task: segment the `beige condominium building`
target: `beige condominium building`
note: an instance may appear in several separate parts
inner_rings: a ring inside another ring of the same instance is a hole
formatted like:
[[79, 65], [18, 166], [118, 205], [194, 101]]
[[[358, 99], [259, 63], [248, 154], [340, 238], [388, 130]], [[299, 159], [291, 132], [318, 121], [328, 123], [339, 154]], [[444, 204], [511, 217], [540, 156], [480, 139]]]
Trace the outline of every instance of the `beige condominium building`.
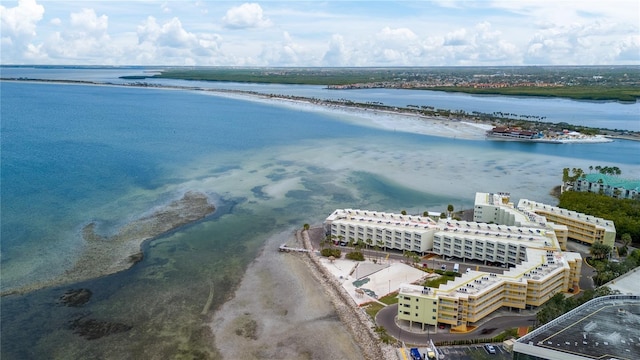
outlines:
[[[412, 251], [420, 253], [430, 252], [449, 257], [496, 262], [511, 265], [503, 274], [470, 271], [438, 288], [431, 288], [410, 284], [403, 284], [399, 290], [398, 319], [409, 321], [412, 326], [448, 324], [454, 329], [463, 331], [468, 330], [488, 315], [502, 307], [522, 309], [539, 306], [557, 293], [573, 291], [579, 282], [581, 266], [580, 254], [561, 252], [561, 244], [566, 242], [566, 227], [549, 223], [533, 212], [520, 212], [512, 207], [510, 211], [495, 210], [488, 207], [482, 209], [486, 217], [490, 211], [508, 224], [498, 224], [494, 218], [488, 222], [471, 222], [442, 219], [437, 222], [428, 217], [380, 212], [368, 210], [340, 209], [333, 212], [325, 221], [325, 231], [335, 239], [356, 241], [361, 239], [367, 243], [391, 249]], [[495, 197], [497, 202], [508, 204], [508, 199]], [[557, 237], [558, 231], [562, 237], [562, 242]]]
[[538, 229], [551, 229], [555, 232], [558, 243], [561, 250], [566, 250], [566, 243], [568, 235], [568, 227], [561, 223], [555, 223], [550, 221], [542, 215], [539, 215], [534, 211], [521, 207], [515, 208], [510, 199], [510, 193], [476, 193], [474, 208], [474, 222], [493, 223], [512, 226], [520, 226]]
[[540, 306], [558, 292], [572, 292], [578, 286], [582, 262], [581, 256], [577, 253], [561, 252], [554, 231], [549, 228], [536, 228], [447, 220], [443, 220], [441, 229], [434, 234], [433, 253], [459, 258], [512, 264], [504, 273], [489, 273], [477, 271], [468, 271], [460, 277], [437, 288], [431, 288], [408, 284], [401, 286], [399, 292], [398, 319], [409, 321], [412, 326], [416, 323], [420, 326], [442, 324], [450, 324], [453, 330], [466, 331], [472, 329], [480, 320], [502, 307], [522, 309]]
[[613, 221], [569, 210], [525, 199], [521, 199], [518, 204], [518, 209], [535, 213], [546, 218], [547, 221], [566, 226], [568, 230], [567, 238], [589, 244], [600, 243], [613, 247], [615, 242], [616, 234], [615, 226]]

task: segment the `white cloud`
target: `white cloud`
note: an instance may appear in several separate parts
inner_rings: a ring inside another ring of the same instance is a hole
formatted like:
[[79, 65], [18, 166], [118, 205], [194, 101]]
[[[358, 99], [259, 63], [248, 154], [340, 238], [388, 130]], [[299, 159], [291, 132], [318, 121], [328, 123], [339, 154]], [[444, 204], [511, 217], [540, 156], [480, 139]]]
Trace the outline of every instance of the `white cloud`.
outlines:
[[386, 40], [397, 41], [399, 40], [404, 41], [413, 41], [417, 39], [416, 34], [411, 30], [407, 28], [399, 28], [393, 29], [387, 26], [381, 30], [378, 34], [378, 38], [382, 40]]
[[185, 30], [178, 18], [172, 18], [171, 20], [163, 25], [158, 36], [157, 41], [158, 45], [170, 47], [185, 48], [197, 46], [197, 39], [196, 35]]
[[68, 1], [0, 0], [2, 63], [131, 64], [274, 66], [391, 66], [567, 64], [639, 64], [640, 4], [635, 0], [613, 0], [609, 2], [566, 0], [521, 0], [517, 1], [491, 0], [477, 2], [450, 0], [391, 2], [305, 2], [271, 1], [267, 12], [256, 2], [240, 2], [224, 7], [223, 3], [198, 0], [183, 2], [160, 0], [128, 2], [121, 0], [88, 2]]
[[123, 51], [121, 47], [114, 45], [108, 33], [108, 18], [105, 14], [98, 16], [94, 9], [84, 8], [77, 12], [69, 13], [69, 25], [65, 27], [63, 21], [58, 18], [52, 20], [60, 30], [50, 32], [41, 46], [30, 46], [25, 56], [30, 59], [48, 59], [56, 63], [68, 63], [68, 59], [76, 59], [88, 63], [100, 63], [109, 64], [117, 62]]
[[198, 34], [185, 30], [180, 20], [175, 17], [160, 26], [155, 18], [150, 16], [143, 24], [138, 26], [137, 31], [138, 42], [136, 60], [138, 64], [152, 64], [165, 63], [173, 65], [193, 65], [197, 64], [214, 65], [223, 64], [219, 44], [222, 39], [219, 35], [211, 33]]
[[161, 6], [161, 8], [162, 12], [166, 14], [171, 13], [172, 9], [169, 7], [169, 3], [168, 2], [164, 2]]
[[329, 49], [323, 54], [322, 61], [323, 65], [328, 66], [344, 66], [349, 64], [349, 55], [346, 47], [344, 43], [344, 39], [342, 35], [338, 34], [334, 34], [331, 39], [329, 43]]
[[[524, 58], [525, 63], [536, 64], [555, 64], [559, 65], [574, 64], [599, 64], [614, 60], [613, 55], [618, 48], [605, 39], [609, 37], [623, 36], [629, 32], [625, 26], [621, 26], [609, 22], [596, 20], [597, 21], [577, 22], [565, 24], [547, 24], [532, 35], [528, 42], [526, 54]], [[623, 57], [629, 61], [633, 58]], [[640, 60], [640, 56], [636, 56], [636, 60]]]
[[35, 0], [20, 0], [17, 7], [7, 8], [0, 5], [0, 18], [2, 37], [9, 37], [11, 38], [27, 36], [31, 37], [36, 36], [36, 24], [42, 19], [45, 10], [42, 5], [37, 4]]
[[631, 35], [621, 40], [618, 44], [616, 44], [614, 52], [615, 60], [620, 61], [638, 61], [640, 58], [640, 35]]
[[230, 8], [222, 19], [224, 26], [232, 29], [255, 28], [260, 28], [267, 27], [272, 25], [271, 21], [263, 16], [263, 11], [260, 5], [256, 3], [245, 3], [239, 6]]
[[297, 66], [302, 63], [314, 63], [313, 59], [309, 58], [310, 55], [305, 47], [295, 41], [288, 31], [282, 32], [282, 41], [275, 41], [264, 46], [259, 56], [258, 56], [260, 64], [264, 65], [285, 66]]
[[28, 44], [27, 49], [24, 54], [25, 58], [26, 58], [35, 62], [37, 62], [46, 61], [48, 58], [47, 54], [45, 54], [42, 50], [43, 46], [42, 44], [38, 45]]
[[444, 44], [446, 46], [458, 46], [467, 44], [468, 39], [467, 38], [467, 32], [465, 28], [461, 28], [449, 33], [445, 35], [445, 39]]
[[70, 22], [72, 26], [81, 31], [92, 34], [96, 34], [100, 35], [105, 33], [108, 27], [108, 17], [104, 14], [98, 17], [93, 9], [85, 9], [78, 13], [71, 13], [70, 18]]

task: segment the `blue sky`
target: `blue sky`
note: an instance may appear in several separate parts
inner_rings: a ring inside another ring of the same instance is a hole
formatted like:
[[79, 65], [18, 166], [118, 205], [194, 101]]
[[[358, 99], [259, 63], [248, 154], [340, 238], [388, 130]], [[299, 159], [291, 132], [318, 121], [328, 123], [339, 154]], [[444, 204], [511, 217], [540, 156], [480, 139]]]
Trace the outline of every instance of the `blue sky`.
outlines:
[[0, 0], [1, 32], [1, 64], [135, 65], [264, 66], [472, 66], [509, 65], [640, 65], [640, 0], [581, 1], [516, 0], [496, 1], [491, 0], [373, 1], [263, 1], [259, 2], [197, 1], [112, 0], [106, 1]]

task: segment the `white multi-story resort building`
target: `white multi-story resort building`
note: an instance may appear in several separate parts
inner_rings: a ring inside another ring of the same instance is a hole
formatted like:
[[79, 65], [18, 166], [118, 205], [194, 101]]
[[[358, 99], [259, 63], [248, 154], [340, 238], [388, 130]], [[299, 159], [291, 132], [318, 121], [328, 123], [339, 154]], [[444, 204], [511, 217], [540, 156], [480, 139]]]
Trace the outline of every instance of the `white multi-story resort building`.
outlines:
[[387, 249], [406, 250], [421, 253], [425, 253], [433, 248], [433, 235], [439, 228], [438, 224], [430, 217], [397, 214], [364, 210], [340, 209], [334, 211], [325, 221], [325, 232], [330, 234], [334, 241], [349, 242], [357, 243], [360, 239], [367, 244]]
[[468, 271], [461, 276], [437, 288], [431, 288], [405, 283], [399, 288], [398, 318], [420, 326], [442, 324], [449, 324], [453, 329], [464, 331], [471, 329], [481, 320], [501, 307], [522, 309], [540, 306], [557, 293], [576, 291], [579, 282], [582, 262], [581, 254], [561, 251], [566, 247], [567, 235], [571, 233], [573, 224], [558, 224], [550, 221], [529, 202], [523, 206], [513, 207], [508, 194], [477, 193], [473, 222], [442, 219], [437, 222], [427, 217], [350, 209], [336, 210], [325, 220], [325, 231], [335, 239], [356, 241], [362, 240], [369, 244], [392, 249], [413, 251], [420, 253], [430, 252], [447, 257], [508, 264], [508, 269], [503, 274], [474, 271]]

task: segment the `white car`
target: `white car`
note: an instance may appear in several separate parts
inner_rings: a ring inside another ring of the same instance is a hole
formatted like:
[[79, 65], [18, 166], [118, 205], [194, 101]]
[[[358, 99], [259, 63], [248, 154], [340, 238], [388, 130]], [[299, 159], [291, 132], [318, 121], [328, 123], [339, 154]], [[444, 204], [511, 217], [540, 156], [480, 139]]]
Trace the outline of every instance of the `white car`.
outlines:
[[490, 344], [485, 344], [484, 347], [486, 351], [490, 354], [496, 354], [496, 350], [494, 346]]

